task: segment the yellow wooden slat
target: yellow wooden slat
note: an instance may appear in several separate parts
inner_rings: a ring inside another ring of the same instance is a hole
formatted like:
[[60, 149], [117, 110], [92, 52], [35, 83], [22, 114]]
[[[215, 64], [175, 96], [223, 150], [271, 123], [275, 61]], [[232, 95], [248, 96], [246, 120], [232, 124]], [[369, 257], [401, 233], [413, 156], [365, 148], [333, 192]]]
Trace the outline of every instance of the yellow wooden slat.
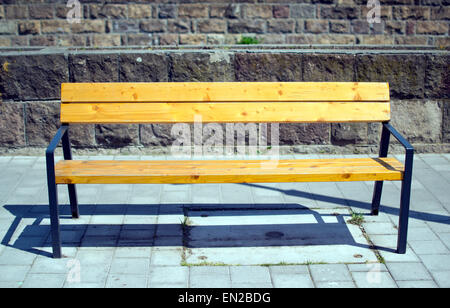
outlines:
[[63, 83], [61, 87], [61, 102], [68, 102], [187, 102], [243, 102], [262, 101], [266, 102], [285, 101], [297, 102], [304, 101], [389, 101], [389, 87], [387, 83], [373, 82], [242, 82], [162, 82], [160, 83]]
[[118, 184], [151, 183], [238, 183], [261, 182], [299, 182], [330, 181], [352, 181], [401, 180], [403, 176], [403, 165], [395, 159], [378, 158], [376, 159], [349, 159], [335, 163], [333, 159], [321, 160], [304, 160], [290, 161], [280, 160], [278, 164], [266, 160], [256, 161], [249, 164], [245, 161], [186, 161], [182, 164], [177, 161], [61, 161], [56, 164], [56, 182], [60, 184], [89, 184], [96, 183], [101, 184], [114, 183]]
[[243, 122], [241, 123], [258, 122], [299, 123], [328, 122], [373, 122], [390, 120], [390, 104], [386, 102], [305, 102], [300, 103], [284, 102], [260, 102], [248, 103], [237, 102], [233, 103], [109, 103], [61, 103], [61, 123], [68, 123], [171, 123], [200, 121], [206, 123]]

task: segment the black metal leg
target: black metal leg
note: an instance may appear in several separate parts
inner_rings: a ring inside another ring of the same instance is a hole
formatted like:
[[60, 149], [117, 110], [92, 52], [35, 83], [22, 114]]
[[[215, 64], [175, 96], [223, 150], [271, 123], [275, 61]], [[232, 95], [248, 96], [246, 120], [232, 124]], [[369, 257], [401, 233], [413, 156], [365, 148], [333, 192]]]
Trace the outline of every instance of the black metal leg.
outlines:
[[413, 155], [413, 151], [407, 151], [406, 155], [405, 166], [404, 177], [402, 181], [401, 193], [400, 208], [398, 229], [397, 253], [402, 254], [406, 253], [407, 242], [408, 220], [409, 214], [410, 200], [412, 173]]
[[383, 181], [376, 181], [375, 183], [373, 196], [371, 210], [371, 215], [378, 215], [379, 211], [379, 205], [380, 207], [382, 189], [383, 185]]
[[[75, 218], [79, 218], [79, 214], [77, 197], [75, 184], [68, 184], [68, 190], [71, 209], [72, 217]], [[62, 139], [62, 143], [64, 158], [66, 160], [72, 160], [72, 156], [70, 143], [69, 134], [69, 130], [68, 128], [64, 134], [63, 133]]]
[[71, 208], [72, 218], [79, 218], [79, 213], [77, 197], [76, 188], [75, 184], [68, 184], [68, 188], [70, 204]]
[[55, 180], [54, 159], [53, 155], [47, 155], [47, 180], [48, 184], [49, 206], [50, 213], [51, 231], [52, 240], [53, 256], [55, 258], [61, 258], [62, 255], [61, 250], [60, 223], [59, 225], [59, 209], [57, 191], [57, 186]]
[[[374, 215], [378, 215], [381, 198], [382, 189], [383, 185], [383, 181], [376, 181], [375, 183], [373, 196], [372, 203], [372, 207], [371, 214]], [[390, 133], [388, 129], [383, 125], [382, 130], [380, 146], [379, 153], [379, 157], [387, 157], [389, 145]]]

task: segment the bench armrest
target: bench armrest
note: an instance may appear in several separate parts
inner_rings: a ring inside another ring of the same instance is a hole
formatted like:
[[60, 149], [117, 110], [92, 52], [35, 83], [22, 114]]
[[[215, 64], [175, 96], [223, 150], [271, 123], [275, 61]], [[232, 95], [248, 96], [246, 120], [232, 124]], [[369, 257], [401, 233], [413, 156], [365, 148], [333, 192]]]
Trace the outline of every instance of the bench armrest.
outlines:
[[383, 125], [398, 141], [402, 144], [405, 149], [407, 153], [412, 153], [414, 152], [414, 148], [413, 147], [397, 130], [388, 123], [383, 123]]
[[53, 138], [50, 143], [46, 150], [46, 156], [48, 157], [49, 155], [53, 156], [55, 150], [61, 140], [66, 133], [68, 129], [68, 126], [66, 125], [62, 125], [58, 130]]

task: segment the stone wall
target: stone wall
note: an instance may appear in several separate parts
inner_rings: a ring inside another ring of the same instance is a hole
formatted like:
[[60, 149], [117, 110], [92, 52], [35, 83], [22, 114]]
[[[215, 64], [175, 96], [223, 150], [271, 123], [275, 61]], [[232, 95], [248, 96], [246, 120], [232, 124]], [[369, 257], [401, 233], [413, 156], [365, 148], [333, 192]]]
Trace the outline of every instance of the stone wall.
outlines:
[[190, 0], [79, 0], [81, 22], [71, 24], [66, 19], [71, 8], [66, 7], [68, 0], [0, 0], [0, 46], [78, 46], [85, 47], [170, 45], [235, 44], [244, 36], [254, 36], [263, 44], [343, 44], [422, 45], [449, 46], [450, 0], [379, 0], [381, 23], [368, 23], [367, 16], [371, 9], [367, 7], [368, 0], [236, 0], [232, 1]]
[[[432, 48], [416, 50], [357, 49], [240, 49], [237, 45], [219, 49], [129, 49], [83, 50], [66, 49], [0, 52], [0, 89], [3, 101], [0, 108], [0, 147], [2, 152], [31, 153], [34, 148], [41, 153], [59, 126], [59, 111], [60, 83], [65, 82], [92, 82], [235, 81], [389, 81], [392, 103], [392, 124], [421, 152], [450, 152], [450, 52]], [[380, 123], [343, 124], [280, 124], [280, 143], [286, 151], [332, 153], [340, 152], [353, 153], [368, 153], [377, 151], [380, 134]], [[126, 152], [138, 152], [167, 151], [174, 140], [170, 133], [171, 125], [76, 125], [72, 131], [72, 143], [76, 149], [119, 149]]]

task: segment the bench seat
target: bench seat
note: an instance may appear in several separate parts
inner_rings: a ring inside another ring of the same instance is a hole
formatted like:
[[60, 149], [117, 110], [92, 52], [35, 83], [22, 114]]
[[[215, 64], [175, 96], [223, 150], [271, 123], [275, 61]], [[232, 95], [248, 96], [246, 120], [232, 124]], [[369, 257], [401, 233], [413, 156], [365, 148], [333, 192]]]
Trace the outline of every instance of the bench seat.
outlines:
[[145, 183], [149, 184], [168, 183], [174, 184], [195, 183], [235, 183], [296, 182], [347, 181], [369, 181], [402, 180], [404, 168], [402, 163], [395, 158], [348, 158], [344, 159], [260, 160], [183, 160], [171, 161], [161, 160], [139, 161], [109, 160], [99, 161], [69, 160], [59, 161], [56, 165], [56, 183], [61, 184], [130, 184]]

